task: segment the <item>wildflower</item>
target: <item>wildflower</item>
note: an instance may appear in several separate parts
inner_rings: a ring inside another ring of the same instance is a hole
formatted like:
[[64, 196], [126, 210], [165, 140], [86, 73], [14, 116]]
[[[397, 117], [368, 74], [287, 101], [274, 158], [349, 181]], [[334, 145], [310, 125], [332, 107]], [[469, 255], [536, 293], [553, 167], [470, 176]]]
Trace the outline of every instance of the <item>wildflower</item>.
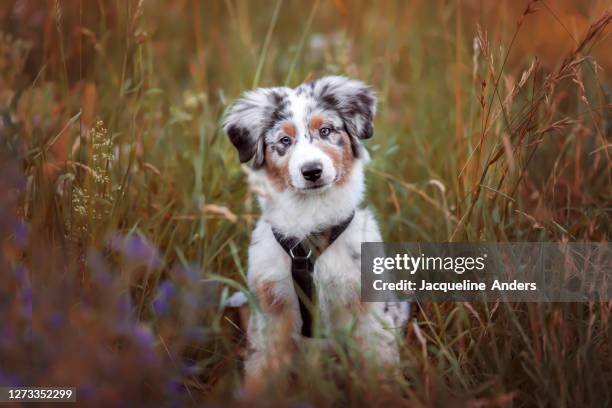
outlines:
[[64, 326], [65, 322], [65, 318], [62, 314], [58, 312], [53, 312], [49, 318], [48, 322], [50, 326], [54, 329], [58, 329]]
[[[71, 181], [73, 185], [70, 207], [72, 214], [67, 213], [65, 218], [66, 228], [71, 234], [69, 238], [73, 241], [84, 241], [95, 235], [105, 227], [110, 215], [111, 205], [110, 193], [119, 189], [112, 185], [111, 168], [114, 157], [114, 151], [113, 141], [102, 121], [97, 121], [94, 127], [87, 132], [87, 138], [91, 143], [91, 155], [86, 163], [77, 162], [71, 172], [60, 177], [62, 182]], [[74, 172], [76, 168], [86, 170], [82, 179], [77, 178]], [[76, 180], [80, 181], [76, 186]]]
[[20, 283], [24, 284], [27, 282], [28, 276], [28, 271], [23, 265], [19, 264], [18, 264], [13, 268], [13, 272], [15, 276], [19, 281]]
[[18, 221], [15, 226], [15, 242], [19, 248], [23, 248], [27, 244], [28, 238], [29, 228], [29, 224], [24, 221]]
[[11, 386], [15, 387], [22, 386], [23, 382], [19, 377], [12, 373], [6, 371], [1, 368], [0, 369], [0, 383], [4, 386]]
[[133, 329], [133, 336], [135, 340], [140, 346], [153, 348], [154, 344], [154, 337], [152, 332], [150, 328], [146, 325], [142, 324], [137, 324]]
[[166, 314], [169, 308], [169, 303], [174, 295], [175, 291], [174, 285], [169, 281], [164, 281], [159, 287], [157, 295], [152, 304], [153, 309], [157, 315], [161, 315]]
[[192, 376], [197, 375], [201, 373], [202, 369], [199, 365], [192, 361], [185, 361], [182, 365], [182, 374], [185, 376]]
[[121, 316], [129, 317], [132, 310], [132, 304], [130, 296], [128, 293], [123, 293], [118, 297], [117, 302], [117, 309], [119, 312]]
[[32, 289], [30, 286], [26, 286], [21, 289], [22, 305], [22, 311], [23, 315], [26, 319], [31, 320], [32, 318], [32, 308], [33, 310], [32, 301]]
[[175, 398], [178, 397], [185, 396], [187, 392], [185, 385], [180, 381], [176, 379], [173, 379], [167, 382], [167, 391], [171, 396], [172, 394]]
[[146, 238], [136, 235], [134, 235], [125, 237], [116, 235], [109, 240], [109, 244], [112, 249], [120, 252], [132, 263], [139, 265], [145, 265], [150, 268], [154, 268], [158, 267], [163, 263], [157, 250]]

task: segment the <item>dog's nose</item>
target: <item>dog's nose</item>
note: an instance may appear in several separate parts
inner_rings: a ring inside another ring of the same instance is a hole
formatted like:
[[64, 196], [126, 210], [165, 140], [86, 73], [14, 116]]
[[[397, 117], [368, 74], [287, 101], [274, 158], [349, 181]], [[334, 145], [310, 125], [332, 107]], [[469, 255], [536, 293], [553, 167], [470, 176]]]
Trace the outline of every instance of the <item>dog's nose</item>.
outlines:
[[319, 162], [310, 162], [305, 164], [301, 167], [301, 171], [304, 178], [309, 181], [313, 182], [319, 179], [322, 173], [322, 164]]

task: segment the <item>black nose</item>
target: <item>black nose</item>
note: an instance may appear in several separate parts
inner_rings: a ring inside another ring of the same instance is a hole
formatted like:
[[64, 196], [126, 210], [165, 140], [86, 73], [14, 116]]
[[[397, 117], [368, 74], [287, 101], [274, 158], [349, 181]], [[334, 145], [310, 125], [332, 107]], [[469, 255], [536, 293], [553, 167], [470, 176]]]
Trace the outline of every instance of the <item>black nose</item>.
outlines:
[[319, 179], [322, 173], [322, 164], [319, 162], [310, 162], [305, 164], [301, 167], [301, 171], [305, 179], [309, 181], [313, 182]]

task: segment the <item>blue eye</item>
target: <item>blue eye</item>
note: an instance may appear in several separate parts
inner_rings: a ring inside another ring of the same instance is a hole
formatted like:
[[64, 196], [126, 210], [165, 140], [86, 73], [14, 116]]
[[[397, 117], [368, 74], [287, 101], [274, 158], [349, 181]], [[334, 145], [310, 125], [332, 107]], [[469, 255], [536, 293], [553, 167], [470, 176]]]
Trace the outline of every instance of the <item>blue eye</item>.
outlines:
[[327, 127], [324, 127], [319, 129], [319, 134], [323, 137], [328, 137], [331, 132], [331, 128]]
[[291, 138], [285, 136], [280, 139], [280, 143], [281, 143], [286, 146], [290, 145], [291, 143]]

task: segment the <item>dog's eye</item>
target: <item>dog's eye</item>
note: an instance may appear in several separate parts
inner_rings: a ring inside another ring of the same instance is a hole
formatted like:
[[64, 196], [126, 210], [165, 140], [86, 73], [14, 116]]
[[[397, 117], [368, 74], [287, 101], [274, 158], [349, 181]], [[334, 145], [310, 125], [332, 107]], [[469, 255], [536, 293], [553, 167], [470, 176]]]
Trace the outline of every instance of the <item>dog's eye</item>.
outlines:
[[319, 129], [319, 134], [323, 137], [328, 137], [331, 132], [331, 128], [327, 127], [324, 127]]
[[285, 136], [280, 139], [280, 143], [286, 146], [289, 146], [291, 143], [291, 138], [287, 137], [289, 136]]

